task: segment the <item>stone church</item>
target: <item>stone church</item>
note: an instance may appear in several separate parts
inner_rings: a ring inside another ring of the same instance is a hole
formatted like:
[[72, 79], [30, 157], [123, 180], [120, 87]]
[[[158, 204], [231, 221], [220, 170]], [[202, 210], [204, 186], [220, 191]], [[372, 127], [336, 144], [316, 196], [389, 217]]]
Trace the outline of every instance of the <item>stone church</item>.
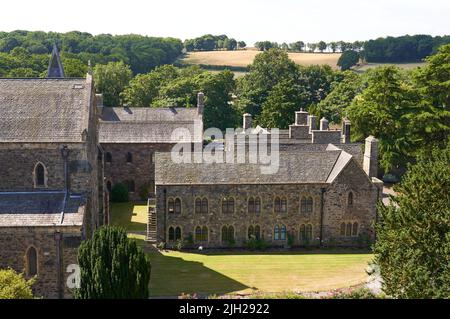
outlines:
[[77, 263], [77, 249], [82, 240], [88, 238], [95, 229], [107, 221], [108, 204], [107, 193], [103, 191], [104, 187], [103, 154], [98, 138], [98, 123], [99, 111], [96, 106], [96, 98], [91, 74], [87, 74], [86, 78], [65, 78], [63, 68], [56, 47], [53, 51], [46, 78], [30, 78], [0, 79], [0, 174], [0, 268], [10, 267], [25, 274], [28, 278], [37, 276], [33, 294], [47, 298], [61, 298], [70, 296], [66, 283], [69, 274], [66, 270], [69, 265]]

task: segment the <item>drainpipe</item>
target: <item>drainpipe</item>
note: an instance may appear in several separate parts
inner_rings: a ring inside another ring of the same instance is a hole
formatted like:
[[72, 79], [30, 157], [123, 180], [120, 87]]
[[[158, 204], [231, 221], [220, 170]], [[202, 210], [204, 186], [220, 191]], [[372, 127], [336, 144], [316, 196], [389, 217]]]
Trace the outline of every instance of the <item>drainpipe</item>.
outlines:
[[61, 154], [63, 159], [64, 171], [64, 195], [63, 206], [61, 211], [60, 220], [60, 224], [62, 224], [64, 219], [64, 214], [66, 206], [69, 193], [69, 182], [68, 163], [69, 149], [65, 144], [61, 149]]
[[325, 188], [321, 188], [321, 202], [320, 219], [320, 232], [319, 243], [319, 247], [322, 247], [323, 243], [322, 244], [323, 238], [323, 224], [324, 206], [324, 198]]
[[61, 246], [61, 242], [62, 234], [59, 232], [55, 232], [54, 237], [56, 245], [56, 260], [57, 286], [58, 298], [61, 299], [63, 298], [63, 292], [62, 281], [63, 283], [62, 276], [62, 259]]
[[[167, 201], [167, 191], [165, 188], [163, 191], [164, 196], [163, 197], [164, 202], [163, 206], [164, 212], [163, 210], [164, 220], [163, 226], [164, 226], [163, 232], [164, 236], [163, 238], [165, 243], [166, 241], [166, 226], [167, 214], [167, 209], [166, 205]], [[155, 213], [156, 211], [156, 207], [155, 208]], [[155, 205], [156, 206], [156, 202]]]

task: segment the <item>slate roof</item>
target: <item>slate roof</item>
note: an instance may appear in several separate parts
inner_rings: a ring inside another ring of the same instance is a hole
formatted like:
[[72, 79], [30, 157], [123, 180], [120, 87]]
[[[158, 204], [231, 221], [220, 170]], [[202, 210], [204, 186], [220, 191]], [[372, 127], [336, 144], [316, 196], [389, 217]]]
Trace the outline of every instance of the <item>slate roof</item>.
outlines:
[[86, 199], [78, 195], [71, 195], [67, 200], [63, 216], [61, 219], [64, 203], [64, 192], [0, 192], [0, 227], [42, 226], [82, 226], [85, 211]]
[[[140, 107], [131, 108], [125, 107], [104, 107], [101, 118], [100, 125], [99, 138], [101, 143], [172, 143], [180, 141], [189, 142], [202, 142], [203, 127], [202, 116], [198, 114], [197, 108], [162, 108]], [[183, 134], [181, 139], [175, 141], [171, 138], [173, 130], [182, 128], [187, 134]], [[194, 130], [195, 122], [199, 124], [199, 130]]]
[[[247, 163], [242, 164], [220, 163], [213, 163], [209, 164], [201, 163], [176, 163], [172, 161], [170, 153], [156, 153], [156, 171], [155, 182], [157, 185], [198, 184], [289, 184], [312, 183], [329, 183], [328, 179], [331, 173], [338, 174], [345, 166], [344, 161], [353, 157], [341, 150], [331, 150], [327, 151], [292, 152], [286, 151], [280, 151], [280, 165], [277, 174], [261, 174], [260, 165]], [[338, 161], [341, 156], [342, 160]]]
[[82, 142], [82, 132], [87, 129], [89, 112], [91, 83], [82, 78], [30, 79], [0, 79], [0, 143], [17, 142]]

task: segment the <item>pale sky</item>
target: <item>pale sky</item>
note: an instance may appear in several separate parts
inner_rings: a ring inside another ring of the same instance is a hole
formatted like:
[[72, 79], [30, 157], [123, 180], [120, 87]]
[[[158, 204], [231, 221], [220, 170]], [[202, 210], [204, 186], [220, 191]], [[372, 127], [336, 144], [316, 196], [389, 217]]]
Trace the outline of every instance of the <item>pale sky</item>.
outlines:
[[246, 41], [249, 46], [259, 40], [266, 40], [289, 43], [299, 40], [306, 42], [331, 41], [343, 40], [347, 41], [364, 40], [390, 35], [419, 34], [441, 35], [450, 34], [450, 0], [284, 0], [110, 0], [106, 1], [90, 0], [28, 0], [11, 0], [0, 3], [0, 31], [10, 31], [20, 29], [64, 32], [76, 30], [97, 34], [103, 33], [118, 34], [134, 33], [152, 36], [170, 36], [183, 39], [192, 38], [206, 34], [226, 34], [230, 37]]

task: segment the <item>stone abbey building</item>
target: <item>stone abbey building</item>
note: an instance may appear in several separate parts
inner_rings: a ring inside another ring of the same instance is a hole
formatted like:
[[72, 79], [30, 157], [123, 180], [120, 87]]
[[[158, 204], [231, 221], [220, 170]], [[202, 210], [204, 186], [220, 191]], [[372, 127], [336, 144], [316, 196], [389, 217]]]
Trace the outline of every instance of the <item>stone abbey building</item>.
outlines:
[[[132, 200], [151, 198], [155, 205], [149, 206], [148, 241], [174, 244], [179, 240], [185, 240], [194, 246], [217, 247], [243, 246], [250, 238], [263, 239], [271, 246], [304, 245], [355, 246], [373, 239], [372, 225], [376, 217], [376, 204], [381, 194], [381, 182], [376, 178], [377, 164], [377, 140], [372, 137], [367, 138], [365, 146], [350, 143], [350, 122], [344, 121], [342, 130], [330, 130], [325, 119], [320, 120], [302, 110], [296, 112], [295, 123], [279, 134], [279, 171], [271, 175], [262, 174], [259, 165], [250, 163], [228, 164], [174, 163], [170, 152], [178, 141], [198, 152], [203, 150], [203, 94], [199, 92], [197, 108], [147, 108], [103, 107], [101, 95], [95, 93], [91, 73], [84, 78], [66, 78], [55, 46], [49, 66], [47, 78], [13, 79], [0, 79], [0, 226], [0, 268], [10, 267], [30, 277], [37, 276], [34, 294], [48, 298], [62, 298], [71, 296], [66, 284], [68, 277], [67, 266], [77, 263], [77, 250], [82, 240], [88, 238], [97, 227], [109, 222], [109, 192], [116, 183], [126, 183]], [[241, 146], [239, 135], [272, 134], [273, 130], [252, 126], [250, 114], [244, 114], [242, 130], [236, 132], [233, 148]], [[251, 145], [244, 137], [244, 147]], [[229, 152], [228, 146], [222, 146], [224, 151]]]
[[66, 270], [69, 265], [77, 263], [77, 249], [82, 240], [88, 237], [99, 226], [107, 222], [108, 196], [103, 190], [103, 157], [98, 138], [98, 113], [92, 78], [89, 73], [86, 78], [64, 78], [64, 72], [55, 47], [52, 55], [47, 78], [7, 79], [0, 79], [0, 174], [0, 269], [9, 267], [24, 273], [28, 277], [38, 276], [33, 288], [35, 295], [50, 298], [61, 298], [71, 296], [66, 283], [69, 274]]

